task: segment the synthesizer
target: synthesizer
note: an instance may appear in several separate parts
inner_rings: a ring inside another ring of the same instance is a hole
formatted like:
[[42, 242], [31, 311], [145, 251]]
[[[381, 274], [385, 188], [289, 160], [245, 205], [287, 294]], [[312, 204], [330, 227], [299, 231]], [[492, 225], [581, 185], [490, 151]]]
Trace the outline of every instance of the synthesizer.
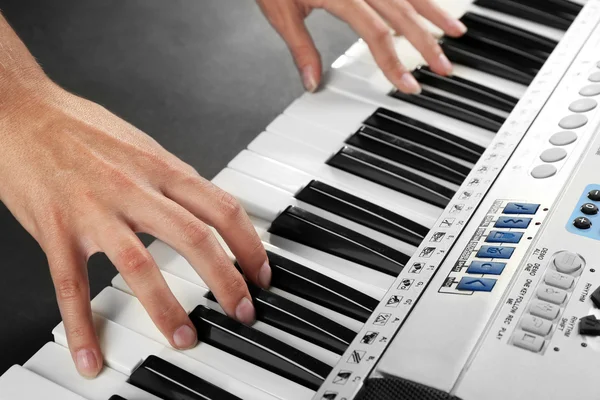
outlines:
[[200, 343], [192, 350], [178, 351], [171, 348], [120, 275], [91, 302], [106, 367], [96, 379], [88, 381], [77, 374], [69, 353], [63, 323], [53, 329], [54, 341], [47, 344], [22, 366], [15, 365], [0, 377], [0, 399], [114, 400], [169, 399], [253, 400], [524, 399], [596, 399], [600, 396], [594, 380], [600, 367], [600, 144], [600, 0], [447, 0], [439, 2], [470, 29], [462, 39], [448, 38], [431, 27], [456, 69], [451, 77], [434, 75], [404, 38], [395, 38], [396, 48], [423, 87], [421, 94], [407, 96], [394, 90], [377, 67], [364, 42], [359, 41], [334, 63], [319, 92], [299, 97], [218, 174], [212, 182], [233, 194], [247, 210], [266, 248], [273, 271], [272, 287], [268, 290], [250, 287], [257, 313], [257, 322], [249, 328], [225, 316], [209, 289], [184, 258], [159, 240], [148, 247], [165, 279], [197, 328]]

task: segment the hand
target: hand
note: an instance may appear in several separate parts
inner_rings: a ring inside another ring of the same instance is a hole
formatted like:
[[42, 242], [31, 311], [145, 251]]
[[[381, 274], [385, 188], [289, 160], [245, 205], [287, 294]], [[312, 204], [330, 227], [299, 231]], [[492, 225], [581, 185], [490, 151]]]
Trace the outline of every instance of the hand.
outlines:
[[[247, 285], [211, 232], [209, 226], [215, 227], [236, 256], [248, 279], [262, 287], [270, 286], [271, 272], [264, 249], [246, 213], [232, 197], [201, 177], [195, 170], [169, 153], [151, 138], [98, 105], [68, 93], [44, 78], [28, 79], [26, 85], [4, 86], [0, 98], [0, 198], [46, 252], [59, 306], [73, 359], [82, 375], [93, 378], [102, 368], [102, 356], [93, 325], [86, 265], [88, 258], [99, 250], [105, 252], [141, 302], [158, 328], [173, 346], [180, 349], [193, 347], [197, 340], [196, 331], [188, 316], [169, 289], [155, 262], [134, 232], [146, 232], [166, 242], [186, 258], [212, 290], [226, 312], [243, 323], [251, 323], [256, 316]], [[1, 97], [10, 92], [12, 101]]]
[[420, 89], [419, 84], [400, 62], [394, 47], [390, 27], [397, 33], [404, 35], [423, 56], [433, 71], [443, 75], [451, 74], [452, 66], [434, 37], [421, 22], [418, 17], [419, 13], [451, 36], [460, 36], [466, 32], [466, 27], [459, 21], [451, 17], [431, 0], [257, 0], [265, 15], [287, 44], [301, 74], [305, 88], [311, 92], [316, 90], [320, 81], [322, 68], [319, 54], [311, 37], [303, 21], [314, 8], [323, 8], [349, 24], [367, 43], [378, 65], [390, 82], [400, 90], [407, 93], [417, 93]]

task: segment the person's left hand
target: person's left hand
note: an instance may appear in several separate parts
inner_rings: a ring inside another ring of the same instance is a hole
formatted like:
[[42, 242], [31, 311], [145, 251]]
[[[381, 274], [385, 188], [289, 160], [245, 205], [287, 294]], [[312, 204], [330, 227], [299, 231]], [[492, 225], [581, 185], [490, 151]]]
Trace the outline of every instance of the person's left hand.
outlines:
[[466, 32], [466, 27], [459, 21], [453, 18], [436, 4], [434, 0], [256, 0], [271, 24], [283, 38], [290, 50], [301, 75], [305, 88], [312, 92], [319, 86], [322, 68], [319, 54], [304, 22], [313, 9], [322, 8], [348, 23], [367, 43], [378, 65], [391, 83], [404, 93], [417, 93], [420, 89], [419, 85], [412, 75], [401, 63], [395, 50], [392, 38], [391, 27], [397, 33], [405, 36], [408, 40], [423, 56], [432, 70], [439, 74], [446, 75], [451, 73], [452, 67], [432, 33], [422, 23], [419, 14], [429, 20], [450, 36], [460, 36]]

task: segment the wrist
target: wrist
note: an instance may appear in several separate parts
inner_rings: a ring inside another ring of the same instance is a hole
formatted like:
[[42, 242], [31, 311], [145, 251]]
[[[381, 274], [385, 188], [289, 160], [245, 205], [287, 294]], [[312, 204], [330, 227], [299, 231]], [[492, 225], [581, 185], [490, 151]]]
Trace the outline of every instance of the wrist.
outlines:
[[4, 69], [0, 74], [0, 85], [3, 89], [0, 94], [0, 122], [18, 114], [23, 107], [30, 105], [38, 100], [48, 96], [55, 91], [57, 87], [43, 72], [40, 67], [36, 66], [20, 68], [11, 70]]

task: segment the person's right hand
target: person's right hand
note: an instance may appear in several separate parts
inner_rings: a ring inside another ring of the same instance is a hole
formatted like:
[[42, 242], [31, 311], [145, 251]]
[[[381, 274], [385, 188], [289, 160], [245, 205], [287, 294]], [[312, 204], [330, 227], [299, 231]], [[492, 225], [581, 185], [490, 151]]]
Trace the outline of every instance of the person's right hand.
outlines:
[[0, 97], [0, 199], [39, 243], [47, 255], [60, 311], [65, 325], [70, 351], [80, 373], [88, 377], [94, 377], [102, 367], [102, 356], [93, 325], [86, 265], [91, 254], [102, 251], [107, 254], [141, 302], [158, 328], [173, 346], [180, 349], [192, 348], [197, 340], [196, 331], [188, 316], [169, 289], [155, 262], [134, 232], [145, 232], [163, 240], [186, 258], [212, 290], [226, 313], [244, 323], [251, 323], [256, 316], [246, 282], [218, 243], [209, 226], [215, 227], [237, 258], [247, 278], [265, 289], [270, 284], [271, 272], [265, 250], [248, 217], [235, 199], [203, 178], [192, 168], [167, 151], [147, 135], [96, 104], [73, 95], [59, 88], [34, 67], [26, 70], [28, 75], [19, 85], [15, 80], [3, 81]]

